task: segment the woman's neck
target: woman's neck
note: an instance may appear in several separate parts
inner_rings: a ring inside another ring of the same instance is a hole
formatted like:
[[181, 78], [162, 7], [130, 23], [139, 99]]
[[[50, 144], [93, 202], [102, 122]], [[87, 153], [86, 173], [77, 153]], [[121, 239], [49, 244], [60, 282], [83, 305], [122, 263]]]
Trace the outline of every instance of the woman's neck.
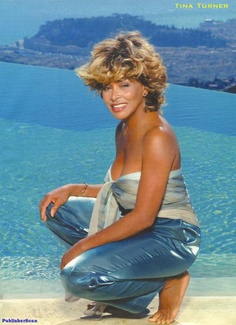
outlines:
[[132, 132], [138, 133], [141, 131], [146, 130], [155, 126], [162, 126], [163, 123], [161, 115], [157, 112], [147, 112], [143, 111], [142, 113], [133, 115], [127, 119], [122, 121], [123, 122], [122, 127], [123, 134], [130, 133], [134, 133]]

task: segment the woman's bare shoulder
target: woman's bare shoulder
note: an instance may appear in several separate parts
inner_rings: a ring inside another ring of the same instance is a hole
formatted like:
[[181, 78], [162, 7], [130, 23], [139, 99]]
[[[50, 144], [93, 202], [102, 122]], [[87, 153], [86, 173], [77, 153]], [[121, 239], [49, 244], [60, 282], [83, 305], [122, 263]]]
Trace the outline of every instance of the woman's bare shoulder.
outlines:
[[169, 142], [173, 143], [174, 142], [172, 141], [177, 142], [177, 139], [175, 133], [170, 125], [167, 121], [163, 119], [160, 124], [155, 125], [149, 129], [147, 131], [144, 136], [144, 143], [149, 143], [156, 142], [160, 144], [162, 144], [160, 143], [166, 144]]
[[155, 126], [147, 131], [143, 139], [143, 146], [142, 151], [143, 155], [143, 159], [149, 159], [156, 162], [165, 161], [167, 165], [172, 165], [175, 160], [180, 157], [178, 141], [176, 137], [174, 132], [171, 127], [168, 123], [162, 123], [164, 124]]

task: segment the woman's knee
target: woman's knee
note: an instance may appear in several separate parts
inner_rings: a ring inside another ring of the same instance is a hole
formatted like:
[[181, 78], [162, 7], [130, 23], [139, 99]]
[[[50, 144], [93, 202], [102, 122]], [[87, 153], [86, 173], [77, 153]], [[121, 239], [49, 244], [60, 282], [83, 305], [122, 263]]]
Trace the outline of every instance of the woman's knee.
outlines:
[[94, 271], [84, 270], [86, 271], [74, 271], [70, 266], [66, 266], [61, 272], [61, 281], [66, 291], [76, 296], [87, 299], [93, 299], [92, 297], [99, 292], [102, 293], [104, 287], [110, 285], [114, 282], [105, 274]]

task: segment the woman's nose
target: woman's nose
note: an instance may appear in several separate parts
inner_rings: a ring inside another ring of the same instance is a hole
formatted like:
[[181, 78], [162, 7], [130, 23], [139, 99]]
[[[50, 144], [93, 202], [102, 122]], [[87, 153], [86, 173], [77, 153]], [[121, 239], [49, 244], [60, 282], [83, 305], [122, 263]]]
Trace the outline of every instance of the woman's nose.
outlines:
[[117, 87], [113, 87], [112, 90], [111, 96], [111, 100], [114, 101], [118, 99], [120, 95], [119, 94], [119, 89]]

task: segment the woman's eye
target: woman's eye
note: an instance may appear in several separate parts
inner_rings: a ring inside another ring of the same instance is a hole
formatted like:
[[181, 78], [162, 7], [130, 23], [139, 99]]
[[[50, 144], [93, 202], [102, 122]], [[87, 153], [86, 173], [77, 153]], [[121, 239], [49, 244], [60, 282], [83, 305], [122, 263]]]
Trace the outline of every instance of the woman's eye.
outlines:
[[109, 90], [111, 87], [108, 85], [104, 85], [103, 87], [103, 91]]
[[129, 87], [129, 84], [122, 84], [121, 87], [124, 88]]

